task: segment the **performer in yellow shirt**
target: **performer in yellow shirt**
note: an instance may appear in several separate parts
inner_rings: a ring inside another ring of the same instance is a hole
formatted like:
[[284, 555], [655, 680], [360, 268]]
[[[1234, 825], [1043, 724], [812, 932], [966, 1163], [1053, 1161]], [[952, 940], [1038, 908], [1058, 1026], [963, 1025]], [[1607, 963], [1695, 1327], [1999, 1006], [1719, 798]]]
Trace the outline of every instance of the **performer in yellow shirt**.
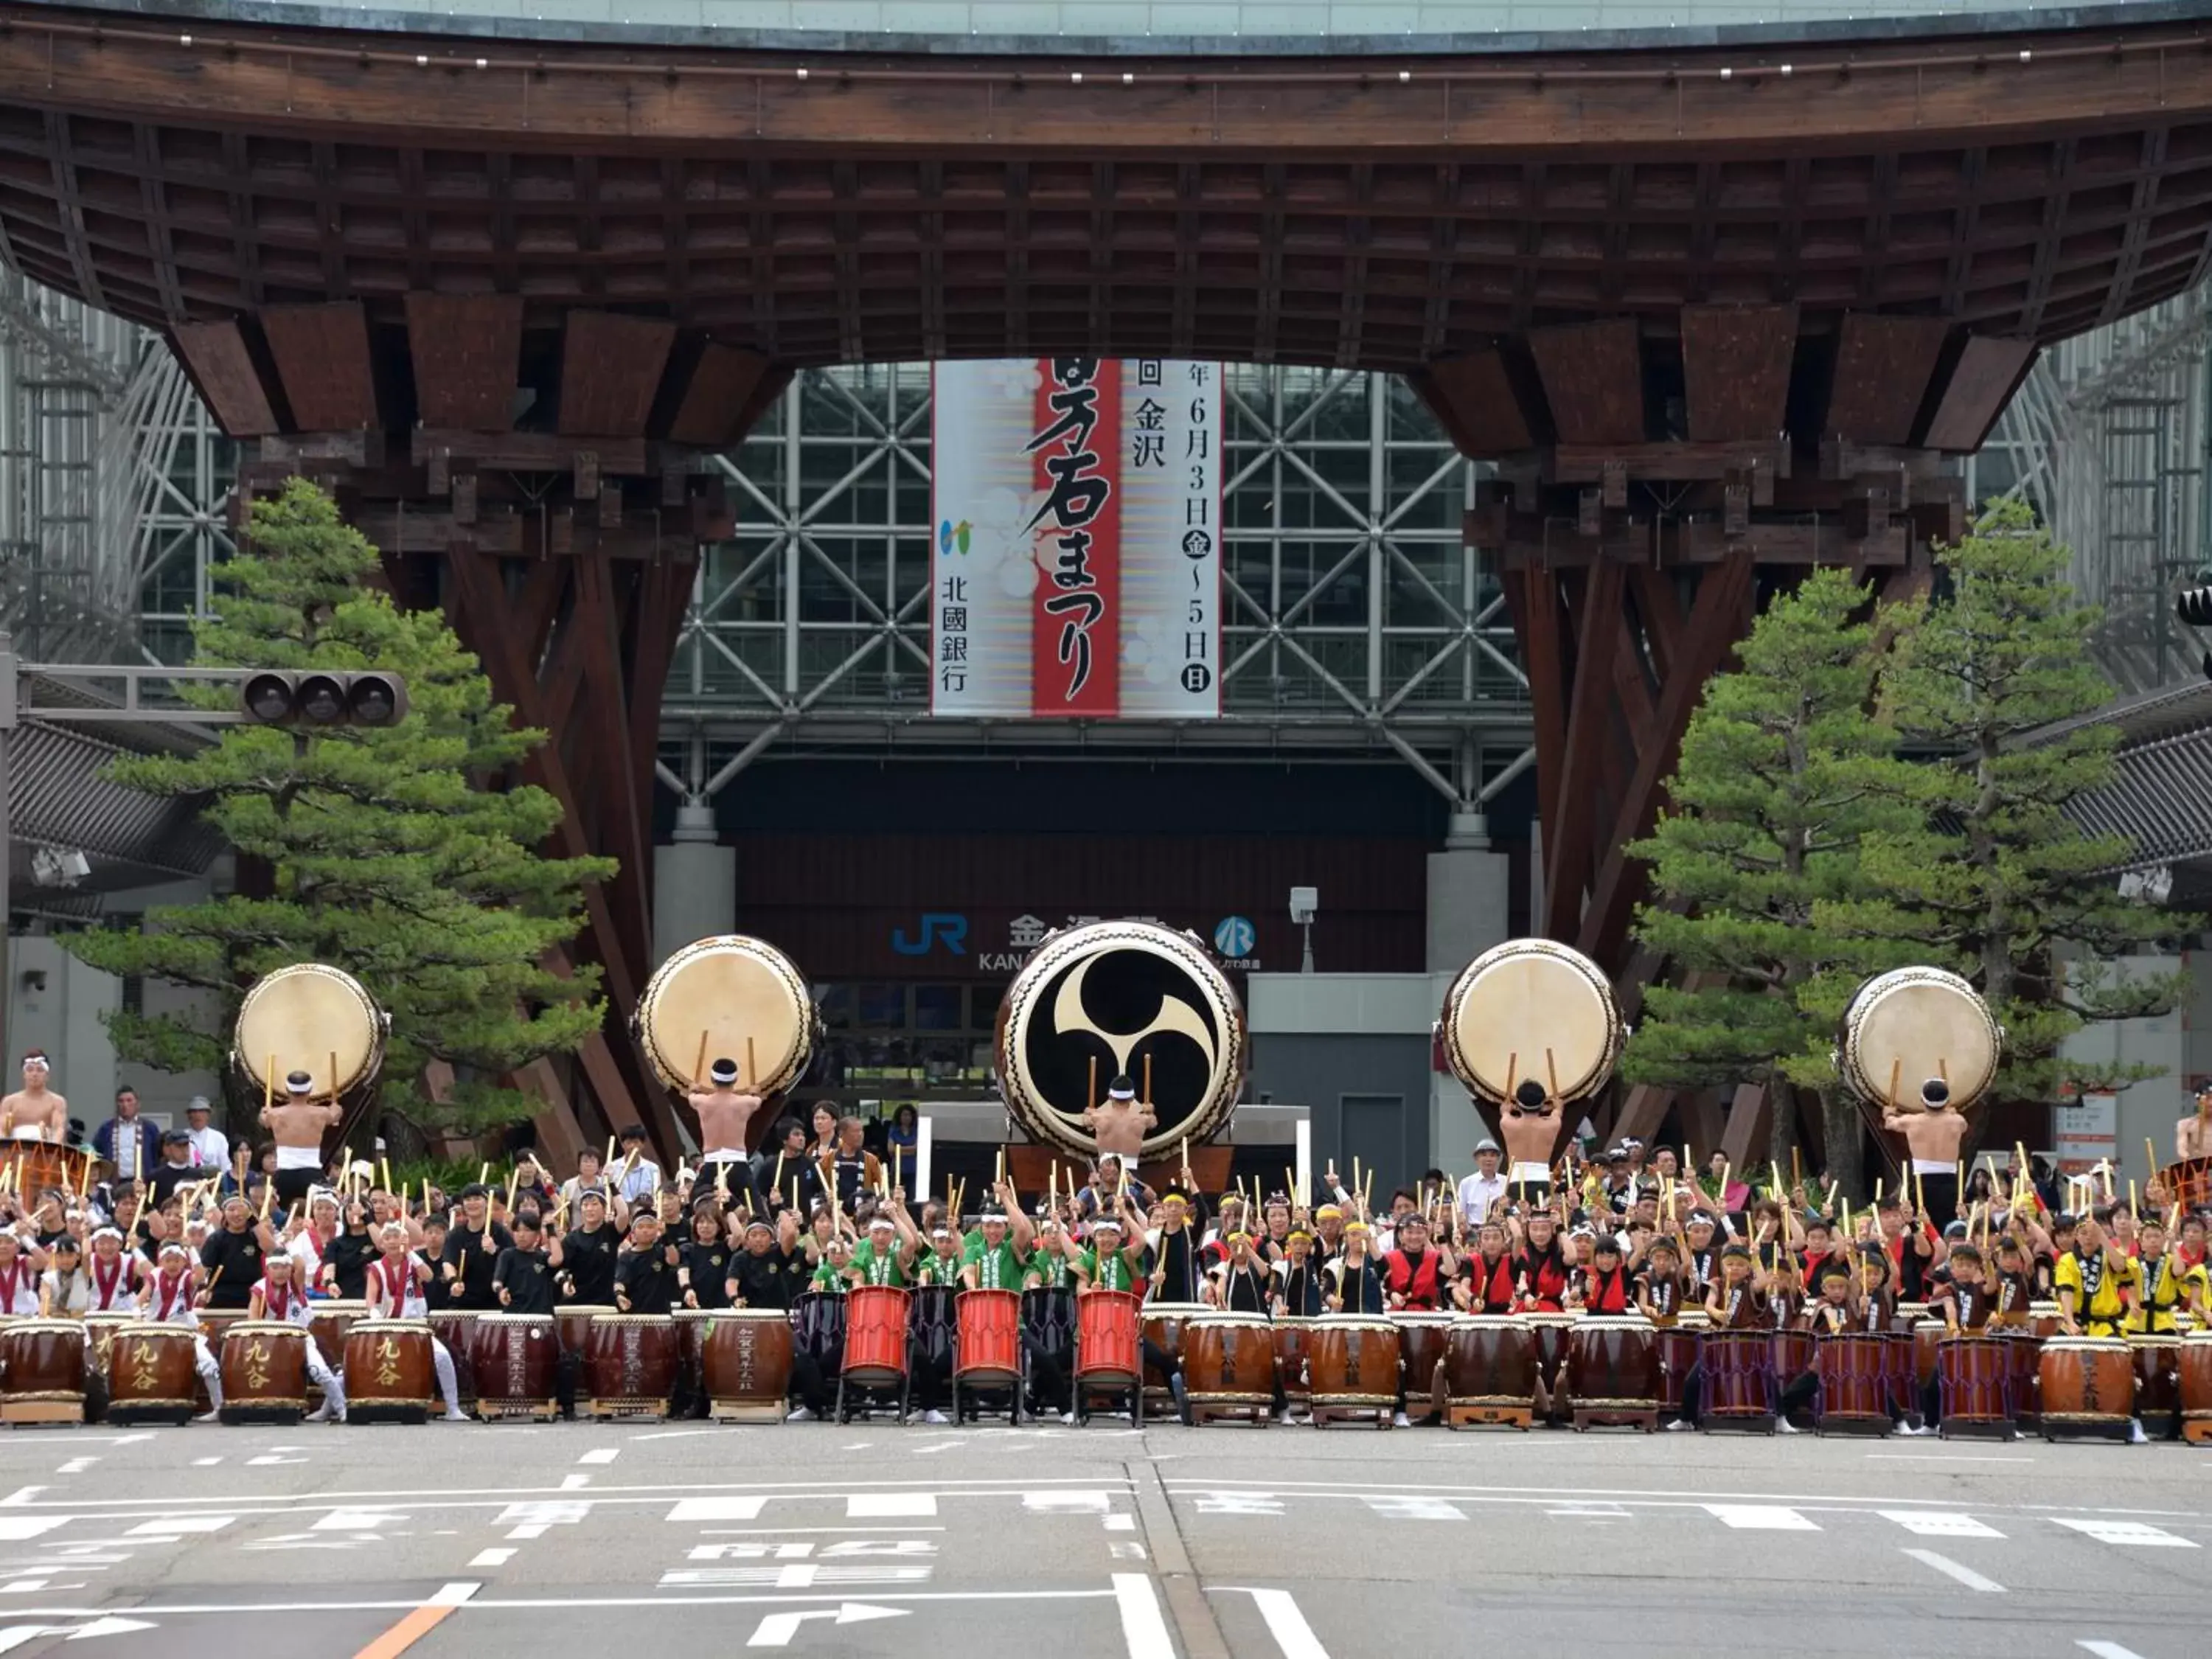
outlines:
[[2172, 1334], [2178, 1330], [2177, 1314], [2188, 1299], [2187, 1273], [2170, 1251], [2163, 1222], [2154, 1217], [2147, 1217], [2139, 1228], [2141, 1254], [2133, 1264], [2134, 1291], [2124, 1325], [2127, 1334]]
[[2109, 1337], [2119, 1334], [2127, 1291], [2134, 1283], [2133, 1262], [2107, 1244], [2106, 1225], [2112, 1211], [2103, 1206], [2078, 1223], [2074, 1246], [2057, 1259], [2053, 1273], [2054, 1293], [2061, 1310], [2063, 1327], [2069, 1334]]

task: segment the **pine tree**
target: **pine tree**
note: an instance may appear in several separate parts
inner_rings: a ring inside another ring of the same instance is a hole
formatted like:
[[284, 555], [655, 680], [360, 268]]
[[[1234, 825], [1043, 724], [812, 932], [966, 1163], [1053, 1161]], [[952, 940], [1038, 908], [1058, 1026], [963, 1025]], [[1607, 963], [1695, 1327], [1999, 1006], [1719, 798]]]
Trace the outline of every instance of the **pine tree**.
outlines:
[[2094, 714], [2112, 693], [2087, 653], [2100, 611], [2078, 601], [2064, 579], [2069, 555], [2020, 503], [1996, 503], [1958, 546], [1938, 550], [1939, 594], [1905, 618], [1883, 678], [1882, 706], [1906, 744], [1930, 757], [1908, 775], [1912, 825], [1868, 838], [1866, 868], [1882, 902], [1858, 906], [1838, 922], [1919, 945], [1935, 960], [1952, 959], [1972, 979], [2007, 1031], [2007, 1051], [1996, 1091], [2004, 1098], [2051, 1099], [2063, 1079], [2110, 1088], [2158, 1074], [2157, 1067], [2058, 1062], [2059, 1042], [2088, 1022], [2165, 1012], [2185, 990], [2185, 975], [2117, 975], [2107, 959], [2171, 942], [2191, 920], [2120, 896], [2111, 871], [2134, 855], [2129, 837], [2084, 835], [2067, 815], [2067, 805], [2112, 780], [2116, 729], [2094, 720], [2037, 737], [2041, 729]]
[[1738, 652], [1740, 665], [1713, 678], [1687, 728], [1666, 811], [1650, 838], [1630, 849], [1650, 862], [1656, 902], [1639, 908], [1637, 938], [1668, 960], [1672, 984], [1652, 986], [1623, 1065], [1629, 1080], [1684, 1087], [1764, 1084], [1774, 1105], [1773, 1157], [1786, 1164], [1796, 1086], [1814, 1092], [1821, 1103], [1826, 1170], [1849, 1190], [1858, 1190], [1861, 1118], [1838, 1084], [1830, 1056], [1839, 1012], [1861, 978], [1910, 957], [1893, 941], [1829, 927], [1824, 907], [1863, 895], [1858, 846], [1866, 835], [1908, 824], [1894, 732], [1871, 714], [1881, 649], [1867, 592], [1844, 571], [1826, 568], [1771, 604]]
[[[295, 478], [278, 498], [257, 501], [240, 553], [220, 569], [218, 614], [195, 625], [197, 666], [392, 671], [404, 678], [411, 710], [396, 726], [301, 732], [257, 725], [225, 727], [220, 742], [190, 757], [131, 757], [112, 763], [116, 781], [157, 796], [207, 795], [206, 816], [240, 854], [264, 860], [275, 874], [272, 896], [232, 896], [149, 912], [145, 931], [91, 930], [66, 937], [73, 955], [110, 973], [152, 976], [216, 993], [215, 1023], [120, 1012], [110, 1022], [119, 1054], [170, 1070], [225, 1068], [230, 1035], [243, 993], [259, 975], [290, 963], [319, 961], [352, 972], [392, 1018], [380, 1098], [426, 1127], [472, 1128], [534, 1110], [532, 1097], [495, 1084], [497, 1073], [580, 1047], [605, 1017], [592, 971], [560, 976], [541, 963], [580, 930], [584, 884], [612, 876], [611, 860], [544, 858], [538, 850], [559, 822], [560, 807], [547, 792], [505, 781], [545, 734], [514, 729], [477, 665], [438, 613], [402, 611], [377, 587], [378, 553], [313, 486]], [[431, 1060], [451, 1062], [460, 1081], [444, 1100], [430, 1100], [421, 1084]], [[199, 693], [212, 706], [233, 701], [232, 688]]]

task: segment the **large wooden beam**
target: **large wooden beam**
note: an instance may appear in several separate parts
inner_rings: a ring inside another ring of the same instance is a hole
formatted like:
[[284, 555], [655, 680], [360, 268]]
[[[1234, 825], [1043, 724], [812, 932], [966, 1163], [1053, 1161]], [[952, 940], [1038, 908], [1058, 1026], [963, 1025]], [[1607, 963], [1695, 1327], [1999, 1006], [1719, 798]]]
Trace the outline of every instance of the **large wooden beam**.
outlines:
[[1620, 565], [1602, 562], [1588, 573], [1577, 607], [1577, 641], [1560, 783], [1561, 821], [1547, 822], [1546, 933], [1557, 939], [1572, 938], [1579, 927], [1583, 894], [1597, 855], [1590, 842], [1597, 828], [1588, 808], [1613, 702], [1613, 658], [1621, 631], [1621, 598], [1626, 577]]
[[1564, 764], [1566, 726], [1565, 665], [1560, 629], [1558, 579], [1549, 569], [1530, 567], [1502, 572], [1501, 580], [1521, 644], [1523, 665], [1528, 679], [1538, 765], [1537, 789], [1540, 819], [1547, 842], [1559, 831], [1560, 774]]

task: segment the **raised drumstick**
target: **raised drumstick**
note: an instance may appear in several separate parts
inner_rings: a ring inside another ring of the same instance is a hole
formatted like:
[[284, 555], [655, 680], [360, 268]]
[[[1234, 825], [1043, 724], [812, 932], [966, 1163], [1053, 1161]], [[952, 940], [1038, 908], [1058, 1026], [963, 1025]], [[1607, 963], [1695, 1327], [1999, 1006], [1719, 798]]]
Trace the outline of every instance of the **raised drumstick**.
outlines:
[[1152, 1056], [1148, 1048], [1143, 1057], [1143, 1106], [1149, 1110], [1152, 1104]]
[[1557, 1103], [1560, 1096], [1553, 1048], [1547, 1047], [1545, 1051], [1551, 1101]]
[[1893, 1059], [1889, 1082], [1887, 1103], [1894, 1110], [1897, 1103], [1902, 1063], [1901, 1058]]
[[746, 1038], [746, 1064], [745, 1085], [749, 1091], [757, 1090], [759, 1073], [755, 1052], [754, 1038], [749, 1034]]
[[1089, 1056], [1086, 1087], [1086, 1113], [1095, 1111], [1097, 1098], [1097, 1060], [1096, 1054]]
[[697, 1055], [690, 1080], [690, 1087], [699, 1087], [704, 1074], [709, 1033], [702, 1028], [699, 1042]]

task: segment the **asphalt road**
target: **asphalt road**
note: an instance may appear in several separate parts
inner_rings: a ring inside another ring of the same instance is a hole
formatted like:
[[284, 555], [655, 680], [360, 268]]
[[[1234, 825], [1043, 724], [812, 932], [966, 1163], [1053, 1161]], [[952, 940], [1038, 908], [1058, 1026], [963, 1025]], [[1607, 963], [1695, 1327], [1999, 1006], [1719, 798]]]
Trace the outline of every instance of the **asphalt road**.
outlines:
[[1078, 1659], [1311, 1659], [1503, 1653], [1737, 1654], [2203, 1659], [2212, 1643], [2212, 1453], [2179, 1446], [2053, 1445], [1340, 1428], [936, 1428], [877, 1424], [742, 1428], [651, 1424], [0, 1431], [0, 1653], [122, 1659], [246, 1653], [301, 1659], [786, 1650], [795, 1655]]

